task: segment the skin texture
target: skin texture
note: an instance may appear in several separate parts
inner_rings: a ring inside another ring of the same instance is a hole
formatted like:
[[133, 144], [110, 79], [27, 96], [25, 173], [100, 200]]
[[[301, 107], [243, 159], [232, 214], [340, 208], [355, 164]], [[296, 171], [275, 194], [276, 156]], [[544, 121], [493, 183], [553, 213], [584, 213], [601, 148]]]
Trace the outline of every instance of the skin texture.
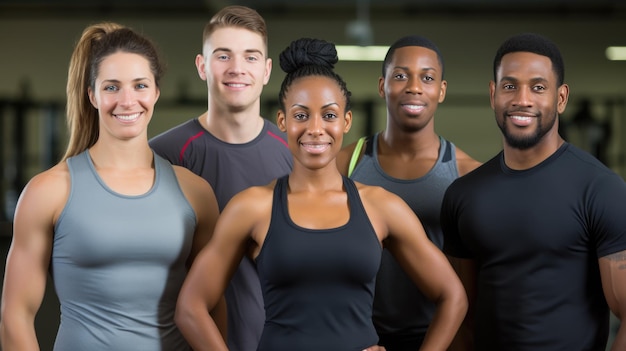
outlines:
[[[99, 113], [100, 137], [89, 151], [99, 175], [110, 188], [119, 193], [129, 195], [144, 194], [152, 188], [155, 174], [152, 152], [148, 145], [147, 130], [159, 92], [146, 59], [140, 55], [119, 52], [106, 57], [101, 63], [94, 89], [89, 91], [90, 100]], [[70, 189], [70, 177], [67, 164], [62, 162], [34, 177], [27, 185], [21, 195], [16, 208], [13, 239], [7, 259], [2, 305], [2, 322], [0, 329], [3, 350], [39, 350], [34, 327], [34, 319], [43, 299], [53, 243], [54, 227], [68, 198]], [[217, 202], [212, 190], [204, 180], [181, 167], [173, 167], [184, 194], [194, 208], [198, 221], [194, 236], [192, 251], [188, 261], [188, 266], [209, 239], [215, 224], [218, 213]]]
[[[379, 137], [378, 159], [385, 173], [397, 179], [413, 179], [421, 177], [431, 170], [437, 160], [440, 146], [439, 137], [435, 130], [435, 115], [438, 105], [444, 101], [447, 89], [447, 81], [442, 79], [443, 70], [434, 50], [418, 46], [409, 46], [396, 49], [395, 53], [386, 70], [385, 76], [378, 79], [378, 94], [386, 101], [387, 120], [386, 127]], [[464, 175], [481, 164], [457, 147], [457, 165], [460, 175]], [[356, 142], [345, 147], [337, 157], [338, 168], [342, 174], [347, 175], [349, 163], [356, 145]]]
[[[285, 111], [278, 111], [277, 125], [287, 133], [289, 146], [294, 156], [294, 166], [289, 178], [288, 207], [291, 218], [298, 226], [314, 229], [334, 228], [346, 224], [349, 218], [349, 209], [341, 175], [337, 168], [335, 157], [340, 150], [344, 135], [351, 127], [352, 113], [345, 110], [346, 101], [337, 83], [328, 77], [313, 76], [297, 79], [291, 86], [285, 99]], [[220, 338], [211, 318], [205, 311], [212, 308], [224, 290], [240, 259], [246, 254], [255, 259], [262, 248], [270, 223], [274, 183], [267, 186], [249, 188], [236, 195], [226, 207], [218, 221], [213, 239], [199, 255], [181, 291], [178, 302], [176, 320], [180, 328], [196, 350], [226, 350], [226, 346]], [[461, 284], [445, 257], [427, 238], [419, 221], [410, 209], [399, 197], [380, 188], [357, 184], [364, 207], [381, 243], [389, 247], [419, 286], [442, 306], [422, 350], [443, 350], [450, 343], [466, 311], [467, 303]], [[373, 345], [366, 350], [384, 350], [381, 346]], [[207, 267], [211, 267], [212, 275], [205, 275]]]
[[260, 98], [263, 88], [269, 82], [272, 66], [272, 60], [268, 58], [264, 41], [261, 35], [243, 28], [231, 27], [224, 27], [216, 30], [205, 42], [203, 48], [203, 54], [197, 56], [195, 62], [200, 78], [206, 81], [208, 89], [208, 110], [198, 119], [204, 128], [223, 141], [234, 144], [247, 142], [255, 138], [260, 133], [263, 126], [263, 120], [260, 114]]
[[[537, 165], [554, 153], [564, 142], [558, 133], [558, 115], [564, 112], [569, 97], [569, 88], [565, 83], [559, 86], [549, 58], [529, 52], [515, 52], [504, 55], [500, 66], [497, 71], [497, 80], [489, 82], [491, 105], [494, 110], [496, 121], [503, 134], [504, 159], [507, 166], [517, 170], [527, 169]], [[597, 259], [605, 297], [611, 310], [620, 320], [626, 313], [626, 250]], [[472, 341], [474, 305], [476, 294], [476, 282], [477, 270], [474, 260], [454, 258], [450, 257], [452, 264], [464, 285], [470, 302], [468, 316], [464, 322], [458, 337], [459, 341], [452, 350], [474, 350]], [[613, 344], [611, 350], [615, 351], [626, 349], [626, 330], [622, 323]]]

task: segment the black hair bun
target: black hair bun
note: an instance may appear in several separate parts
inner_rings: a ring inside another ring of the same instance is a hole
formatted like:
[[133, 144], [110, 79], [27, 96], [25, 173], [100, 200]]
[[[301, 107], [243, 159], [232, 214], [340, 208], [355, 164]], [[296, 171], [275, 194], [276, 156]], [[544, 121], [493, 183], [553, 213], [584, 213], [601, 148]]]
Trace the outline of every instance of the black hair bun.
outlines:
[[333, 69], [338, 60], [337, 52], [334, 44], [320, 39], [302, 38], [294, 41], [285, 49], [280, 53], [279, 60], [280, 65], [284, 72], [288, 74], [303, 66], [314, 65], [326, 67]]

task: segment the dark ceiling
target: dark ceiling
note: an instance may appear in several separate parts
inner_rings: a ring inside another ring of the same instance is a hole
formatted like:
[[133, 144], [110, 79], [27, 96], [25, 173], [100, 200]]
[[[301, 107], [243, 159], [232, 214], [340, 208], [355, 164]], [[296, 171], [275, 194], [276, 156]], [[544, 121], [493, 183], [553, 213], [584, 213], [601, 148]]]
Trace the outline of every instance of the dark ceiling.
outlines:
[[82, 15], [120, 15], [169, 17], [170, 16], [206, 16], [224, 6], [232, 4], [246, 5], [256, 9], [266, 18], [281, 17], [292, 17], [325, 20], [355, 14], [359, 11], [365, 11], [368, 16], [374, 19], [411, 16], [420, 13], [428, 13], [434, 15], [456, 16], [471, 15], [495, 16], [512, 15], [540, 15], [544, 14], [564, 16], [617, 16], [626, 17], [626, 0], [435, 0], [241, 0], [237, 1], [233, 0], [0, 0], [0, 17], [7, 16], [13, 17], [56, 16], [72, 17]]

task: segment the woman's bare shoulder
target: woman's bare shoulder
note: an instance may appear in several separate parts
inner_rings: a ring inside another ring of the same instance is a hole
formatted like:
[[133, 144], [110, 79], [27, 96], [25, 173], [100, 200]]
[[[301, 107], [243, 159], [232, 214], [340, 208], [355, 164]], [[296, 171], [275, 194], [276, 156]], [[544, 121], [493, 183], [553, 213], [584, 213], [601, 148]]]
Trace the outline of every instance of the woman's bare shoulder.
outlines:
[[56, 219], [64, 207], [69, 197], [70, 189], [70, 174], [66, 162], [62, 162], [38, 174], [31, 178], [22, 191], [18, 204], [18, 214], [25, 211], [31, 215], [44, 216], [51, 216]]
[[32, 191], [45, 190], [45, 192], [53, 192], [68, 190], [70, 181], [70, 175], [68, 167], [65, 162], [61, 162], [50, 168], [37, 174], [30, 179], [25, 188], [24, 191]]

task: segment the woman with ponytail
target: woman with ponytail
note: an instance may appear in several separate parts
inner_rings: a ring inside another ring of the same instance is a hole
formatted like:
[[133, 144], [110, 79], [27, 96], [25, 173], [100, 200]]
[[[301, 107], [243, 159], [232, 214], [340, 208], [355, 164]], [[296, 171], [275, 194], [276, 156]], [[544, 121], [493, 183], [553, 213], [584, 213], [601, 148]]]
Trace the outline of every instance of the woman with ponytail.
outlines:
[[67, 86], [67, 115], [70, 137], [66, 153], [58, 164], [32, 178], [21, 194], [15, 214], [13, 239], [7, 259], [2, 300], [0, 333], [3, 351], [39, 350], [34, 321], [44, 295], [47, 277], [50, 273], [60, 304], [61, 316], [54, 351], [190, 350], [188, 345], [174, 323], [174, 311], [179, 290], [193, 259], [210, 237], [218, 214], [217, 203], [211, 187], [204, 180], [182, 167], [174, 167], [151, 151], [148, 143], [147, 129], [160, 93], [159, 82], [163, 72], [163, 66], [153, 42], [131, 29], [115, 23], [99, 23], [86, 28], [76, 45], [70, 61]]

